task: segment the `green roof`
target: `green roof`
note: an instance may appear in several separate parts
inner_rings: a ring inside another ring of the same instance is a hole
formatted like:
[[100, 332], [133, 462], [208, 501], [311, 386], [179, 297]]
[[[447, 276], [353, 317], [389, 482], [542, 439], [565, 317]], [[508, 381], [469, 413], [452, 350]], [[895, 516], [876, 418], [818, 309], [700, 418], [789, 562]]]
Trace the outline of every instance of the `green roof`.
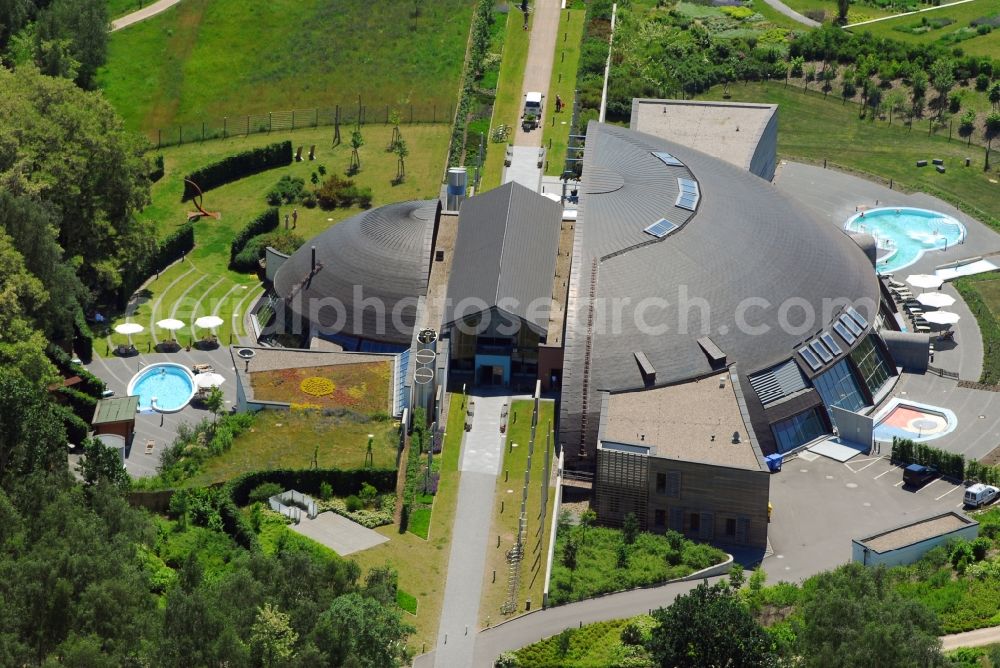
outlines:
[[92, 423], [94, 425], [109, 423], [113, 423], [134, 420], [138, 407], [139, 397], [137, 396], [122, 397], [103, 399], [98, 401]]

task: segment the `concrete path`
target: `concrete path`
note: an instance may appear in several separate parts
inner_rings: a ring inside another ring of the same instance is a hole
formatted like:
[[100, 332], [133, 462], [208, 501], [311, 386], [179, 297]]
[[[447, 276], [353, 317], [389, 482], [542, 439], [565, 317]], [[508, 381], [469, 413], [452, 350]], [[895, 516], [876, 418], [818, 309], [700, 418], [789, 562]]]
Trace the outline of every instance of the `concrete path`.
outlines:
[[388, 538], [349, 519], [333, 512], [324, 512], [317, 515], [316, 519], [309, 519], [304, 513], [299, 524], [290, 524], [289, 528], [328, 547], [340, 555], [344, 556], [368, 549], [389, 540]]
[[[533, 8], [530, 40], [523, 81], [522, 100], [525, 93], [536, 90], [546, 96], [544, 103], [546, 110], [549, 104], [554, 104], [554, 100], [548, 100], [548, 95], [551, 73], [554, 61], [554, 53], [559, 31], [561, 0], [535, 0]], [[514, 146], [541, 146], [542, 131], [541, 127], [526, 133], [519, 124], [516, 129]]]
[[473, 657], [485, 560], [492, 515], [496, 477], [500, 469], [503, 452], [504, 437], [500, 432], [500, 418], [503, 405], [510, 400], [505, 396], [470, 396], [468, 400], [475, 402], [475, 413], [471, 430], [464, 437], [459, 468], [461, 473], [458, 501], [451, 546], [437, 645], [432, 664], [426, 657], [420, 664], [445, 668], [470, 665]]
[[943, 651], [948, 651], [964, 647], [979, 647], [996, 643], [1000, 643], [1000, 626], [996, 627], [989, 627], [967, 632], [944, 636], [941, 637]]
[[159, 0], [148, 6], [115, 20], [111, 24], [111, 32], [116, 31], [147, 19], [169, 9], [180, 2], [180, 0]]
[[[513, 146], [512, 151], [511, 166], [504, 170], [503, 183], [514, 181], [536, 192], [540, 192], [542, 180], [542, 170], [538, 165], [540, 147], [534, 146]], [[540, 136], [541, 130], [535, 130]]]
[[764, 0], [769, 6], [786, 16], [808, 27], [820, 27], [820, 23], [801, 14], [792, 9], [779, 0]]
[[958, 1], [917, 10], [910, 12], [906, 12], [868, 20], [846, 25], [845, 28], [851, 28], [870, 24], [882, 21], [890, 20], [905, 16], [910, 16], [925, 12], [947, 8], [975, 1], [973, 0], [958, 0]]

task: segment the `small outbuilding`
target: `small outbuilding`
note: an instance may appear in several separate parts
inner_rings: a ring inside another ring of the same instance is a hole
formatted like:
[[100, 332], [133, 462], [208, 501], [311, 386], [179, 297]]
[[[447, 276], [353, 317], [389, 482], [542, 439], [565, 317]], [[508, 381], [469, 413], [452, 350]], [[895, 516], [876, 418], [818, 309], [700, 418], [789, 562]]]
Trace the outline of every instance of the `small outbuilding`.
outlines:
[[98, 401], [92, 423], [95, 435], [110, 434], [115, 434], [121, 437], [127, 443], [131, 441], [135, 430], [135, 418], [138, 408], [139, 396], [126, 396], [102, 399]]
[[977, 538], [979, 523], [960, 512], [950, 511], [902, 525], [874, 535], [852, 541], [852, 561], [869, 566], [883, 565], [889, 567], [914, 563], [932, 548], [959, 539], [971, 541]]

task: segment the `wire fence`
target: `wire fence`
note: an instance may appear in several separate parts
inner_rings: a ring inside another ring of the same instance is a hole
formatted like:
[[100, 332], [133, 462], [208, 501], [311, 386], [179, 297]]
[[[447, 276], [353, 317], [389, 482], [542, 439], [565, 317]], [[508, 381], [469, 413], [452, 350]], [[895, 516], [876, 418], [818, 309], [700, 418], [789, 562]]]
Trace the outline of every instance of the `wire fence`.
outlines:
[[[431, 123], [452, 123], [454, 114], [454, 105], [418, 104], [395, 105], [377, 103], [373, 104], [360, 101], [350, 104], [228, 116], [192, 124], [184, 124], [145, 131], [147, 136], [156, 148], [238, 136], [330, 126], [338, 130], [342, 126], [391, 123], [394, 111], [398, 113], [400, 122], [406, 124]], [[331, 136], [331, 142], [337, 135], [336, 130]]]

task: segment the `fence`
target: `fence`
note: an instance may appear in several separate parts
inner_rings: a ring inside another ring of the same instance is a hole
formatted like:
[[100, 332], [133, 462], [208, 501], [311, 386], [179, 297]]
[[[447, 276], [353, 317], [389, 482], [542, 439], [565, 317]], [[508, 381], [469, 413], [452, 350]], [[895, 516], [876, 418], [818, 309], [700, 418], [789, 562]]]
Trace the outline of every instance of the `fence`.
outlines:
[[192, 124], [149, 130], [145, 133], [157, 148], [201, 141], [277, 131], [285, 131], [324, 126], [348, 126], [358, 124], [387, 124], [391, 122], [394, 110], [399, 114], [401, 123], [407, 124], [428, 123], [452, 123], [455, 108], [451, 105], [445, 107], [434, 104], [420, 105], [365, 104], [363, 99], [351, 104], [270, 112], [265, 113], [233, 115]]
[[307, 517], [314, 519], [317, 515], [317, 507], [315, 501], [309, 496], [298, 492], [294, 490], [289, 490], [281, 494], [273, 496], [269, 498], [269, 507], [276, 512], [278, 512], [292, 520], [296, 523], [300, 522], [302, 509], [306, 511]]

